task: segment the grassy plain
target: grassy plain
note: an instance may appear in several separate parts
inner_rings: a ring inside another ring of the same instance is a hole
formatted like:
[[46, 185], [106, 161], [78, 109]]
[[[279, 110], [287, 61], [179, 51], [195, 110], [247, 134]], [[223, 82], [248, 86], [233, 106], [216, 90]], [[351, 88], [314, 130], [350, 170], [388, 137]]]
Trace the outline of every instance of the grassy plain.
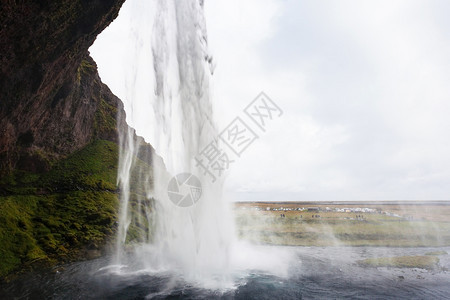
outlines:
[[388, 267], [411, 268], [433, 269], [439, 264], [439, 258], [435, 256], [430, 256], [424, 255], [426, 256], [407, 256], [389, 257], [385, 257], [369, 258], [362, 260], [358, 261], [358, 264], [368, 267]]
[[[450, 203], [433, 203], [429, 204], [417, 203], [385, 203], [381, 202], [339, 203], [276, 203], [246, 202], [235, 204], [235, 214], [238, 231], [240, 238], [258, 243], [280, 245], [303, 246], [377, 246], [400, 247], [433, 247], [450, 245]], [[365, 212], [357, 211], [358, 208], [368, 208], [373, 212]]]

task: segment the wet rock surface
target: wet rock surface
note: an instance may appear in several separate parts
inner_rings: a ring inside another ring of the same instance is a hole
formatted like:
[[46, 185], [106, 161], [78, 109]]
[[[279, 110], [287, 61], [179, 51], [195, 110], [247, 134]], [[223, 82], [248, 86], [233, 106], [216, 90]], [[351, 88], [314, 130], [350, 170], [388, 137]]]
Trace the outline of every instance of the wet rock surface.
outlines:
[[82, 148], [95, 138], [112, 140], [116, 139], [115, 124], [100, 118], [111, 116], [114, 122], [116, 109], [122, 109], [120, 102], [100, 80], [95, 64], [89, 55], [88, 49], [98, 35], [117, 15], [124, 0], [86, 1], [68, 1], [2, 1], [0, 13], [0, 167], [3, 174], [15, 169], [41, 172], [49, 169], [51, 162]]

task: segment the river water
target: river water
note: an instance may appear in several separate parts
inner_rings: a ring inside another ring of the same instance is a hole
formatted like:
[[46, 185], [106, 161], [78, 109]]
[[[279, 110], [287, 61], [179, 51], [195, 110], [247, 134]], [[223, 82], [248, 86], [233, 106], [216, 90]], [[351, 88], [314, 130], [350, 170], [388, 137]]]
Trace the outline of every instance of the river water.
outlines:
[[137, 266], [107, 266], [112, 259], [108, 257], [56, 267], [52, 269], [28, 274], [10, 283], [0, 286], [0, 299], [179, 299], [339, 299], [343, 298], [364, 299], [450, 299], [450, 256], [441, 254], [438, 268], [433, 270], [396, 268], [364, 268], [355, 263], [359, 259], [381, 256], [414, 255], [421, 255], [431, 251], [446, 251], [450, 253], [450, 247], [437, 248], [329, 247], [280, 247], [258, 246], [259, 251], [272, 251], [278, 255], [291, 257], [286, 272], [282, 270], [286, 267], [280, 257], [267, 258], [267, 266], [265, 270], [251, 269], [236, 271], [232, 276], [232, 284], [222, 288], [205, 288], [203, 283], [196, 284], [191, 281], [185, 281], [182, 274], [171, 271], [153, 270], [138, 270]]

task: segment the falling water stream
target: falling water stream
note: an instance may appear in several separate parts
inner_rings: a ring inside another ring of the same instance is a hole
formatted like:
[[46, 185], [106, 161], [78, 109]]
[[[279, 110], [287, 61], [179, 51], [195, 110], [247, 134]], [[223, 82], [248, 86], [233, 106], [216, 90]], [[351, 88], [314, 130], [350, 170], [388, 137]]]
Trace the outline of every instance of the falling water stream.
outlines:
[[[228, 289], [236, 286], [236, 273], [249, 269], [273, 270], [277, 274], [286, 275], [289, 255], [277, 256], [272, 249], [258, 250], [235, 240], [234, 219], [228, 201], [222, 196], [223, 176], [214, 179], [197, 167], [194, 158], [207, 145], [217, 138], [218, 133], [214, 120], [210, 88], [212, 69], [212, 58], [209, 52], [203, 10], [203, 1], [128, 0], [122, 8], [119, 17], [112, 25], [112, 32], [122, 33], [114, 39], [118, 41], [117, 47], [108, 52], [116, 54], [115, 66], [118, 71], [114, 75], [102, 73], [102, 57], [93, 56], [99, 63], [100, 76], [124, 103], [127, 124], [132, 128], [122, 128], [120, 135], [121, 146], [118, 177], [121, 194], [116, 254], [112, 263], [107, 269], [123, 274], [142, 272], [171, 272], [191, 284], [205, 288]], [[172, 177], [181, 173], [194, 175], [201, 183], [201, 198], [193, 205], [176, 205], [168, 198], [168, 184]], [[152, 158], [151, 168], [142, 163], [141, 141], [135, 139], [134, 130], [155, 148], [155, 153]], [[103, 43], [101, 35], [95, 45]], [[272, 263], [267, 262], [270, 257]]]
[[[129, 0], [124, 5], [118, 20], [129, 30], [122, 42], [127, 57], [117, 63], [121, 85], [111, 85], [112, 90], [122, 99], [125, 107], [127, 123], [141, 136], [155, 148], [157, 154], [163, 158], [164, 165], [154, 156], [150, 168], [143, 163], [140, 156], [140, 140], [136, 140], [132, 129], [122, 129], [120, 133], [121, 148], [120, 152], [118, 182], [121, 191], [118, 234], [115, 261], [116, 266], [124, 267], [130, 264], [130, 257], [125, 254], [125, 248], [134, 253], [133, 259], [138, 260], [141, 268], [148, 270], [177, 270], [185, 277], [195, 281], [216, 278], [222, 283], [229, 270], [230, 246], [233, 240], [233, 225], [229, 207], [222, 197], [222, 182], [218, 180], [214, 182], [195, 166], [194, 156], [216, 136], [209, 86], [211, 71], [202, 1], [195, 0], [183, 1], [149, 1]], [[193, 174], [201, 181], [201, 197], [195, 205], [184, 207], [176, 206], [168, 197], [168, 184], [171, 177], [181, 173]], [[141, 229], [148, 226], [148, 230]]]

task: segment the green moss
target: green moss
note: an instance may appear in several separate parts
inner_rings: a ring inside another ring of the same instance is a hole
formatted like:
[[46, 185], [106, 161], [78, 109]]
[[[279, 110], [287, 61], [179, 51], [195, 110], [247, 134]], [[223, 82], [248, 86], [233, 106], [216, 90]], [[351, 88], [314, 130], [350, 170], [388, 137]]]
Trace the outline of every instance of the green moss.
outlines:
[[116, 182], [118, 151], [118, 147], [115, 143], [104, 140], [96, 140], [81, 150], [54, 164], [50, 171], [42, 174], [37, 174], [24, 171], [15, 171], [8, 175], [0, 178], [0, 190], [5, 195], [33, 195], [41, 193], [47, 194], [64, 191], [81, 190], [108, 190], [112, 191], [116, 190]]
[[76, 191], [65, 194], [59, 194], [40, 196], [16, 196], [0, 197], [0, 242], [1, 246], [0, 251], [0, 276], [4, 276], [18, 267], [36, 260], [66, 259], [77, 258], [79, 249], [87, 245], [96, 248], [104, 243], [106, 238], [112, 235], [115, 227], [114, 223], [116, 219], [117, 195], [107, 191]]
[[33, 237], [32, 230], [33, 226], [32, 222], [32, 218], [34, 211], [37, 207], [37, 197], [16, 196], [14, 197], [4, 197], [0, 198], [0, 257], [0, 276], [4, 275], [15, 268], [20, 264], [27, 260], [27, 257], [34, 259], [38, 258], [42, 253], [39, 249], [36, 241]]
[[49, 172], [40, 174], [18, 171], [0, 179], [0, 188], [4, 195], [0, 199], [0, 278], [19, 268], [39, 261], [52, 262], [77, 258], [83, 247], [97, 248], [105, 243], [106, 239], [112, 235], [115, 229], [116, 214], [118, 203], [116, 180], [118, 149], [117, 145], [108, 141], [98, 140], [54, 165]]
[[51, 171], [41, 176], [39, 185], [53, 192], [64, 190], [110, 190], [112, 191], [116, 189], [117, 160], [118, 156], [118, 148], [115, 143], [103, 140], [97, 140], [92, 143], [83, 149], [75, 153], [66, 159], [61, 161], [54, 165]]
[[386, 267], [409, 268], [413, 268], [432, 269], [438, 264], [439, 260], [436, 256], [400, 256], [398, 257], [386, 257], [370, 258], [358, 261], [358, 265], [359, 264], [363, 266], [374, 267]]
[[[118, 202], [118, 193], [116, 184], [118, 147], [115, 143], [103, 140], [96, 140], [81, 150], [54, 164], [49, 172], [40, 174], [18, 171], [0, 179], [0, 190], [3, 194], [0, 198], [0, 277], [37, 262], [49, 264], [59, 261], [68, 261], [80, 258], [83, 249], [99, 249], [113, 236], [116, 229]], [[134, 183], [130, 200], [134, 218], [130, 226], [128, 242], [136, 242], [144, 234], [150, 235], [148, 222], [143, 207], [153, 207], [153, 200], [146, 199], [144, 190]], [[140, 174], [151, 174], [151, 166], [137, 158], [132, 177], [135, 181], [140, 180]]]
[[98, 136], [108, 136], [115, 133], [116, 127], [116, 120], [115, 116], [117, 115], [117, 108], [109, 104], [102, 98], [100, 98], [98, 110], [96, 111], [94, 123], [95, 133]]
[[80, 64], [80, 65], [77, 70], [77, 83], [79, 84], [81, 81], [82, 75], [87, 74], [96, 70], [96, 67], [92, 64], [87, 61], [88, 60], [83, 59]]

